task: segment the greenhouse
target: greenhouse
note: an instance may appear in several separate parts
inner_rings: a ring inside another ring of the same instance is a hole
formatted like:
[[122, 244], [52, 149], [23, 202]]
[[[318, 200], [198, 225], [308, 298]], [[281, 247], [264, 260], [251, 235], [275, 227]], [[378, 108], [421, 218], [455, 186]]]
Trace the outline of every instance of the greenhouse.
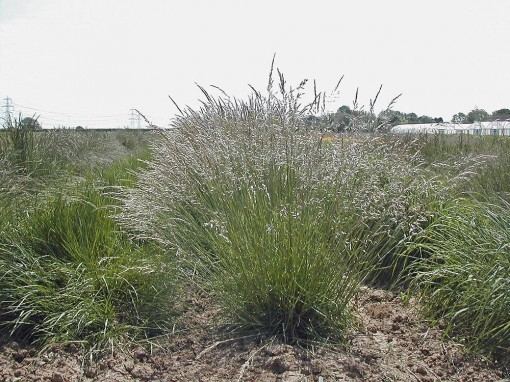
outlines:
[[422, 134], [459, 134], [482, 135], [505, 136], [510, 136], [510, 121], [493, 121], [489, 122], [478, 122], [470, 124], [442, 123], [420, 124], [407, 124], [397, 125], [392, 128], [391, 132], [399, 134], [407, 134], [411, 133]]

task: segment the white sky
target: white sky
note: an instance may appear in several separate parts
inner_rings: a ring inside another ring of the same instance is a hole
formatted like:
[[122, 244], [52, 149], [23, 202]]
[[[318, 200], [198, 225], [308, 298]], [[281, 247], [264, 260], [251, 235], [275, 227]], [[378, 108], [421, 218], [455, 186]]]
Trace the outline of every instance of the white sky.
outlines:
[[[16, 104], [50, 112], [39, 112], [45, 128], [50, 124], [85, 125], [91, 127], [113, 127], [127, 124], [129, 108], [137, 107], [158, 124], [166, 125], [175, 110], [166, 95], [170, 94], [181, 104], [195, 105], [200, 93], [193, 83], [218, 85], [234, 96], [246, 95], [249, 83], [264, 90], [272, 54], [277, 52], [276, 64], [293, 84], [304, 78], [317, 79], [319, 88], [331, 91], [341, 74], [345, 74], [340, 101], [335, 107], [352, 102], [356, 86], [360, 87], [361, 102], [367, 103], [380, 84], [384, 85], [380, 107], [400, 92], [404, 93], [396, 106], [398, 110], [448, 118], [458, 111], [468, 112], [477, 105], [490, 111], [510, 106], [510, 0], [407, 0], [315, 1], [171, 0], [0, 0], [0, 97], [10, 96]], [[17, 106], [16, 110], [31, 114], [32, 110]]]

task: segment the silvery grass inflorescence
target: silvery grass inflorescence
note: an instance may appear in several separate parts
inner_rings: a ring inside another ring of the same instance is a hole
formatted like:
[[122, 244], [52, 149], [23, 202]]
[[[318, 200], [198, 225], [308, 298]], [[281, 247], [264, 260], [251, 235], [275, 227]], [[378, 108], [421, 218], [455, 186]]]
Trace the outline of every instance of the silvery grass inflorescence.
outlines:
[[223, 308], [225, 317], [238, 327], [279, 335], [289, 341], [329, 336], [340, 338], [352, 323], [351, 302], [360, 285], [403, 243], [416, 233], [429, 217], [428, 203], [438, 202], [446, 192], [446, 184], [426, 171], [416, 153], [381, 136], [357, 134], [331, 136], [310, 128], [305, 117], [317, 110], [317, 98], [309, 105], [301, 105], [303, 82], [294, 90], [288, 87], [280, 73], [279, 92], [274, 94], [271, 77], [266, 96], [255, 90], [246, 100], [233, 99], [224, 93], [215, 97], [202, 88], [205, 98], [198, 110], [187, 108], [176, 117], [171, 130], [161, 132], [161, 138], [153, 143], [153, 160], [138, 174], [138, 185], [126, 193], [120, 221], [136, 238], [156, 240], [175, 255], [186, 278], [210, 293]]

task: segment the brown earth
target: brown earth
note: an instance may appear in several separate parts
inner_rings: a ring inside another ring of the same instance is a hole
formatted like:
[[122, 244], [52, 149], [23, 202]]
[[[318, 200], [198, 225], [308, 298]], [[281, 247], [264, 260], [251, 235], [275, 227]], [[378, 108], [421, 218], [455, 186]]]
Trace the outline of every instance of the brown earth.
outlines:
[[385, 291], [366, 288], [361, 299], [357, 303], [361, 328], [349, 335], [349, 346], [344, 349], [323, 346], [313, 349], [280, 344], [274, 341], [261, 341], [249, 336], [221, 341], [215, 323], [219, 312], [202, 300], [189, 301], [194, 308], [183, 316], [187, 321], [187, 330], [159, 340], [146, 348], [133, 348], [128, 352], [111, 354], [96, 362], [91, 362], [79, 351], [69, 346], [65, 347], [48, 349], [38, 355], [34, 348], [21, 346], [13, 342], [0, 343], [0, 382], [31, 381], [69, 382], [74, 381], [273, 381], [436, 381], [505, 381], [503, 367], [476, 356], [469, 356], [459, 344], [442, 339], [441, 330], [427, 326], [419, 317], [413, 304], [404, 304], [398, 295]]

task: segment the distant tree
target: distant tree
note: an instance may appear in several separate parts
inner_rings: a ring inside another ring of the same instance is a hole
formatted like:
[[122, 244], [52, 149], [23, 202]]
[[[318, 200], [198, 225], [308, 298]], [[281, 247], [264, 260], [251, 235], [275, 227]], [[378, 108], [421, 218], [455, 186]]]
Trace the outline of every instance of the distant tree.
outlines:
[[30, 130], [41, 130], [42, 128], [40, 124], [36, 118], [28, 117], [26, 117], [22, 119], [20, 124], [22, 128]]
[[80, 125], [79, 125], [75, 127], [75, 130], [84, 130], [84, 128]]
[[426, 124], [433, 123], [435, 122], [434, 118], [424, 115], [423, 115], [418, 118], [418, 123]]
[[337, 109], [336, 113], [329, 113], [319, 117], [306, 117], [307, 121], [310, 125], [320, 127], [339, 132], [361, 129], [366, 131], [385, 130], [389, 129], [394, 126], [402, 124], [437, 123], [442, 123], [444, 118], [440, 117], [434, 118], [426, 115], [418, 116], [415, 112], [406, 113], [396, 110], [389, 109], [383, 110], [376, 115], [375, 113], [361, 109], [351, 109], [348, 105], [343, 105]]
[[491, 116], [492, 121], [493, 120], [510, 120], [510, 109], [505, 108], [494, 111]]
[[395, 110], [384, 110], [379, 113], [378, 117], [378, 124], [381, 125], [392, 127], [401, 124], [406, 123], [405, 114], [399, 111]]
[[460, 112], [454, 115], [453, 114], [452, 121], [454, 123], [460, 123], [458, 124], [466, 123], [467, 121], [467, 117], [464, 113]]
[[338, 108], [337, 112], [349, 114], [352, 114], [352, 111], [350, 107], [346, 105], [344, 105]]
[[384, 110], [377, 116], [378, 124], [382, 123], [386, 126], [395, 126], [401, 124], [415, 124], [438, 123], [442, 123], [444, 118], [440, 117], [434, 118], [424, 115], [418, 117], [417, 113], [405, 113], [395, 110]]
[[346, 105], [342, 105], [333, 116], [333, 126], [336, 131], [341, 132], [348, 130], [350, 128], [353, 116], [353, 113], [350, 107]]
[[391, 111], [390, 114], [391, 118], [390, 120], [393, 125], [393, 123], [397, 124], [401, 124], [405, 122], [406, 122], [405, 114], [399, 111]]
[[490, 117], [488, 113], [484, 109], [476, 108], [475, 108], [467, 114], [466, 119], [468, 123], [481, 122], [489, 121]]
[[413, 124], [420, 123], [417, 114], [412, 112], [413, 113], [409, 113], [405, 114], [405, 121], [406, 123]]

